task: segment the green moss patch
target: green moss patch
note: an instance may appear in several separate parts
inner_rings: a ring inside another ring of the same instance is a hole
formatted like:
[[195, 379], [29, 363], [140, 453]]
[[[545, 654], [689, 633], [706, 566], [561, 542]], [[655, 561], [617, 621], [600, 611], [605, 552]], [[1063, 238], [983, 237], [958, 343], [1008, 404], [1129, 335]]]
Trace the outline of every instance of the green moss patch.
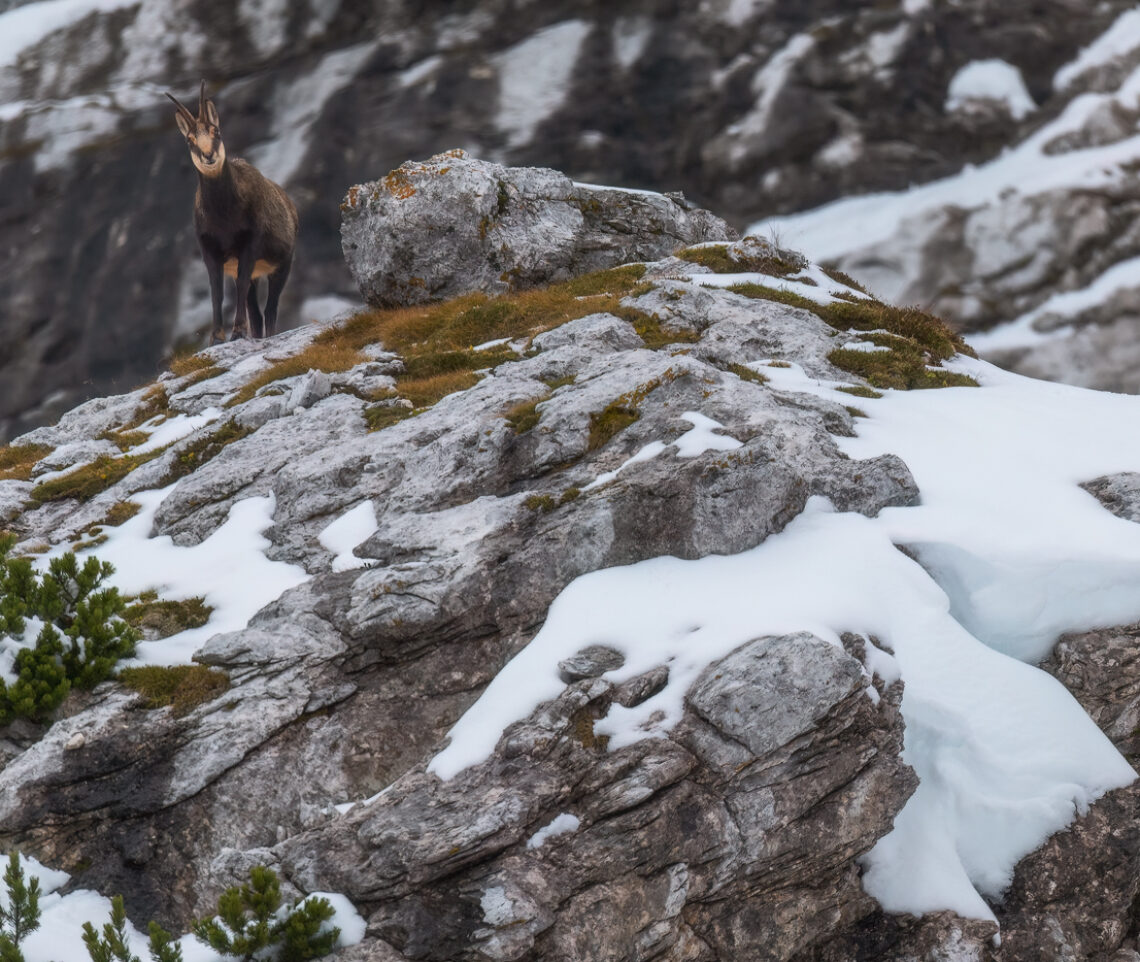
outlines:
[[125, 500], [117, 502], [108, 509], [101, 524], [114, 527], [121, 525], [135, 516], [141, 509], [141, 505], [133, 501]]
[[390, 403], [377, 403], [364, 408], [362, 414], [370, 431], [377, 431], [403, 420], [413, 414], [413, 409], [402, 404]]
[[646, 348], [655, 350], [677, 343], [695, 343], [700, 340], [700, 333], [689, 329], [676, 329], [664, 326], [660, 320], [655, 316], [635, 308], [621, 305], [615, 305], [608, 308], [608, 312], [620, 317], [632, 324], [635, 330], [645, 343]]
[[530, 401], [521, 402], [511, 407], [504, 413], [504, 417], [507, 421], [516, 435], [521, 435], [531, 430], [539, 423], [541, 416], [537, 409], [537, 405], [551, 396], [548, 394], [543, 397]]
[[170, 414], [169, 397], [164, 387], [160, 385], [152, 385], [144, 394], [131, 420], [120, 428], [120, 432], [131, 432], [140, 425], [159, 417], [166, 417]]
[[731, 290], [749, 297], [767, 299], [809, 310], [838, 331], [867, 331], [866, 339], [888, 350], [870, 352], [841, 348], [831, 352], [827, 359], [836, 367], [865, 379], [875, 388], [912, 389], [978, 385], [970, 376], [940, 369], [941, 363], [958, 353], [977, 356], [967, 343], [940, 319], [915, 307], [897, 308], [872, 299], [852, 301], [842, 300], [824, 306], [799, 295], [754, 284], [732, 286]]
[[[870, 296], [870, 294], [865, 287], [849, 275], [842, 271], [832, 267], [820, 267], [824, 274], [838, 283]], [[843, 295], [836, 293], [832, 296], [841, 296], [850, 297], [850, 295]]]
[[46, 445], [33, 444], [29, 445], [6, 445], [0, 448], [0, 480], [29, 480], [32, 469], [41, 460], [53, 451], [53, 447]]
[[201, 665], [181, 665], [172, 667], [146, 666], [121, 669], [117, 677], [122, 684], [143, 696], [145, 709], [171, 707], [175, 717], [181, 717], [200, 705], [217, 698], [229, 688], [229, 678], [224, 672]]
[[871, 388], [861, 385], [854, 385], [850, 386], [844, 386], [836, 388], [836, 390], [845, 393], [858, 397], [869, 399], [877, 399], [883, 396], [881, 393]]
[[739, 255], [739, 259], [732, 256], [727, 244], [686, 248], [676, 254], [678, 258], [707, 267], [714, 273], [730, 274], [737, 273], [761, 273], [773, 276], [784, 276], [797, 273], [803, 269], [803, 263], [785, 255], [775, 247], [768, 248], [768, 253], [760, 255]]
[[524, 501], [524, 505], [529, 509], [537, 512], [548, 513], [577, 499], [581, 493], [581, 489], [573, 486], [568, 488], [557, 498], [550, 494], [530, 495]]
[[655, 379], [631, 391], [618, 397], [599, 412], [591, 414], [589, 436], [587, 450], [592, 451], [601, 447], [617, 434], [637, 421], [640, 417], [639, 404], [662, 383], [660, 379]]

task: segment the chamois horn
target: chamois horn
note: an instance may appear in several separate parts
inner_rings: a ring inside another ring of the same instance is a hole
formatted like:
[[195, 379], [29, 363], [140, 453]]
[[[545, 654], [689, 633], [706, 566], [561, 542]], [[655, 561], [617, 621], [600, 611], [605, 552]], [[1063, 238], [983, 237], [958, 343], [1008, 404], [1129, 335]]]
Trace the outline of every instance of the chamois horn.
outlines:
[[183, 104], [179, 101], [170, 93], [166, 92], [165, 94], [175, 105], [178, 110], [182, 114], [192, 123], [196, 123], [197, 119], [193, 113]]

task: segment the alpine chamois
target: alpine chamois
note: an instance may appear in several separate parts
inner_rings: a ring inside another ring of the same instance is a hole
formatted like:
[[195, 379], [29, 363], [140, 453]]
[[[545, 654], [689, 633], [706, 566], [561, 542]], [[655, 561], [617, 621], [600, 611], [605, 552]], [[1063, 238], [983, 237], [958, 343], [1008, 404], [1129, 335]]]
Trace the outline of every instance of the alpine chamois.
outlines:
[[213, 314], [212, 345], [224, 340], [222, 315], [223, 273], [236, 279], [236, 309], [231, 339], [253, 337], [263, 337], [263, 317], [258, 305], [256, 280], [268, 276], [268, 291], [264, 316], [264, 337], [275, 334], [279, 298], [290, 272], [299, 225], [297, 210], [283, 189], [240, 158], [227, 159], [215, 104], [206, 97], [206, 81], [202, 80], [197, 117], [168, 92], [177, 109], [175, 120], [185, 138], [199, 179], [195, 200], [194, 226], [210, 283]]

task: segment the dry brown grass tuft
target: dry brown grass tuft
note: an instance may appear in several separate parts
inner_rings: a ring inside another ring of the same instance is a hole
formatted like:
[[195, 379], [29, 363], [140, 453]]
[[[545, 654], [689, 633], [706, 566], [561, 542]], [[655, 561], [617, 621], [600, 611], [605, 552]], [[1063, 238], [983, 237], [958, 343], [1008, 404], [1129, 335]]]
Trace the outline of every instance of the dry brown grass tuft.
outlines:
[[144, 706], [150, 710], [171, 706], [174, 717], [181, 717], [199, 705], [217, 698], [229, 688], [229, 678], [224, 672], [201, 665], [180, 665], [171, 667], [147, 666], [121, 669], [117, 677], [122, 684], [138, 692], [144, 699]]
[[53, 450], [52, 446], [36, 444], [0, 447], [0, 480], [29, 480], [31, 472], [35, 465]]
[[264, 387], [278, 380], [304, 374], [313, 369], [333, 373], [345, 371], [366, 360], [357, 349], [343, 342], [319, 342], [316, 338], [307, 348], [298, 354], [278, 361], [252, 378], [227, 402], [226, 407], [232, 407], [250, 400]]

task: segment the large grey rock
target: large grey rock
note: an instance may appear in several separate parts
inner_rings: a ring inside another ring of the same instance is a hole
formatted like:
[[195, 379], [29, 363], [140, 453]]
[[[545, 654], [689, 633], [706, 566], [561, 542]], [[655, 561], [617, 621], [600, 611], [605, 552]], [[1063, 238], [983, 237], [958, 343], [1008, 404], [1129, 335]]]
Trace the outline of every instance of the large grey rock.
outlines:
[[[688, 710], [673, 735], [610, 752], [591, 735], [592, 719], [604, 714], [615, 692], [603, 679], [580, 681], [505, 733], [492, 757], [442, 784], [434, 775], [409, 772], [373, 803], [277, 846], [282, 865], [303, 887], [340, 889], [371, 910], [368, 929], [407, 958], [451, 959], [722, 958], [763, 951], [764, 957], [786, 958], [827, 934], [821, 920], [844, 921], [868, 910], [852, 861], [887, 825], [916, 782], [901, 760], [896, 685], [876, 705], [865, 693], [867, 678], [856, 659], [808, 634], [753, 641], [710, 667], [690, 690]], [[573, 813], [579, 826], [536, 847], [527, 842], [559, 813]], [[755, 745], [740, 738], [762, 726], [741, 724], [757, 712], [775, 714], [780, 723]], [[787, 698], [788, 678], [797, 678], [798, 697]]]
[[376, 306], [391, 307], [444, 299], [477, 289], [492, 295], [564, 280], [577, 275], [634, 261], [654, 260], [695, 242], [734, 239], [737, 233], [721, 219], [684, 201], [684, 197], [595, 187], [575, 183], [557, 170], [508, 167], [471, 158], [462, 150], [453, 150], [422, 162], [408, 161], [384, 178], [350, 187], [342, 206], [342, 240], [345, 259], [365, 301]]

